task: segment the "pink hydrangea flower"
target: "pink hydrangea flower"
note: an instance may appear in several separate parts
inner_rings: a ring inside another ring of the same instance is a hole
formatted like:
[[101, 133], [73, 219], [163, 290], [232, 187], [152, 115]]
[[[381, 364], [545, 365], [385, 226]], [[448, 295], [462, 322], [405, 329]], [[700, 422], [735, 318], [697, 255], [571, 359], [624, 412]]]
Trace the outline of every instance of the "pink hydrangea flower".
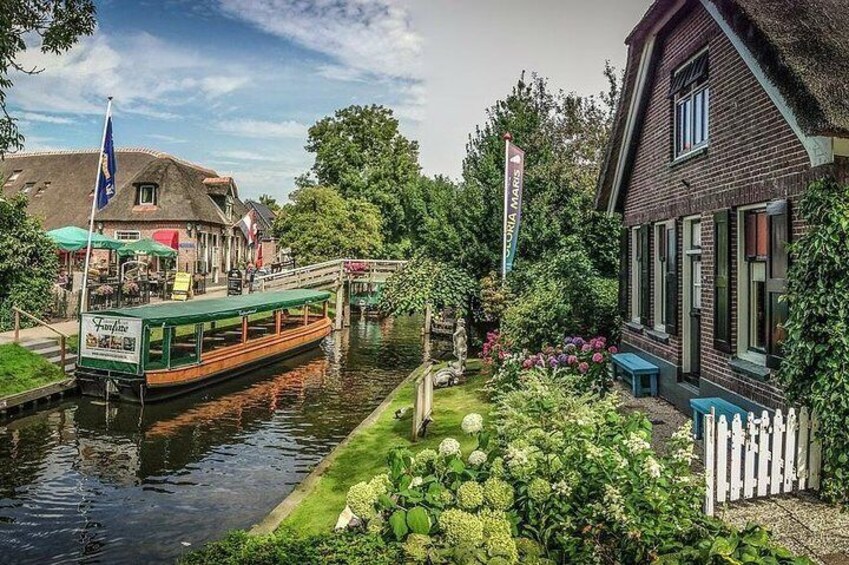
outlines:
[[603, 356], [601, 353], [597, 352], [592, 356], [592, 361], [596, 363], [601, 363], [603, 360]]
[[614, 354], [618, 352], [618, 348], [615, 346], [611, 346], [608, 348], [608, 352], [612, 354]]
[[585, 362], [581, 362], [578, 367], [578, 369], [582, 374], [587, 372], [589, 369], [589, 364]]
[[583, 345], [581, 349], [582, 352], [588, 352], [592, 350], [594, 348], [589, 344], [587, 343]]
[[569, 355], [567, 359], [567, 363], [570, 365], [573, 365], [578, 362], [578, 357], [575, 355]]

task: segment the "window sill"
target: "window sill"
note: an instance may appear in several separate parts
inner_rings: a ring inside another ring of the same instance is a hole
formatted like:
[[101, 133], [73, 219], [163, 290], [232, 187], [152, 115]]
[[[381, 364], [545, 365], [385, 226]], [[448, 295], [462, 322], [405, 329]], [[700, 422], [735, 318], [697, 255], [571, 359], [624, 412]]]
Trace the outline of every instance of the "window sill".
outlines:
[[659, 343], [665, 344], [669, 343], [670, 336], [668, 333], [652, 329], [648, 329], [645, 333], [650, 339]]
[[635, 332], [639, 333], [643, 333], [644, 329], [643, 325], [636, 322], [630, 321], [624, 323], [625, 327]]
[[701, 157], [707, 155], [709, 146], [708, 145], [704, 145], [696, 149], [691, 150], [686, 153], [675, 158], [669, 165], [670, 169], [696, 158]]
[[737, 357], [733, 357], [729, 362], [729, 366], [733, 372], [756, 380], [762, 382], [764, 382], [768, 380], [771, 373], [770, 369], [764, 366]]

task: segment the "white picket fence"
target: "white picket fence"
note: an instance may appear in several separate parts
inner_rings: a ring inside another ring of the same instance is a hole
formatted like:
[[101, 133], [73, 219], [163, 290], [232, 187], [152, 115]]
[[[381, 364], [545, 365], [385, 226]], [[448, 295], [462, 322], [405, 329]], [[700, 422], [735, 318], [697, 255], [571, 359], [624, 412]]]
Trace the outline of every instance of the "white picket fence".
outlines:
[[766, 410], [758, 419], [750, 411], [745, 424], [738, 413], [729, 424], [724, 416], [709, 414], [704, 417], [704, 454], [706, 485], [705, 513], [713, 516], [715, 504], [811, 489], [818, 490], [820, 485], [821, 445], [818, 437], [819, 423], [817, 416], [803, 407], [798, 414], [792, 407], [785, 416], [779, 409], [771, 419]]

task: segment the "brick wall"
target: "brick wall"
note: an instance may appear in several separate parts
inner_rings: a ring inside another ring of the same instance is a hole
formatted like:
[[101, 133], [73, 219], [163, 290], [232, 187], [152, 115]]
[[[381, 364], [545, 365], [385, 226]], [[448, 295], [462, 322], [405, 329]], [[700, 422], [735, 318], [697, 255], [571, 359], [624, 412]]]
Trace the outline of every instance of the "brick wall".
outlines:
[[[766, 202], [778, 198], [788, 198], [791, 202], [793, 235], [797, 237], [805, 230], [794, 202], [812, 179], [829, 173], [845, 179], [846, 163], [840, 159], [837, 164], [812, 169], [803, 146], [725, 35], [703, 8], [695, 2], [686, 16], [675, 21], [661, 41], [642, 129], [638, 135], [632, 170], [625, 189], [624, 220], [628, 227], [676, 218], [678, 241], [678, 272], [682, 273], [682, 217], [701, 214], [703, 292], [702, 307], [701, 377], [719, 386], [768, 406], [780, 406], [783, 397], [780, 390], [772, 384], [733, 373], [728, 364], [731, 356], [713, 348], [713, 211]], [[709, 146], [705, 152], [673, 165], [673, 102], [668, 96], [672, 72], [706, 45], [709, 49], [710, 75]], [[627, 327], [623, 331], [623, 341], [680, 367], [682, 362], [682, 279], [679, 275], [678, 331], [663, 344], [645, 334]], [[737, 269], [735, 252], [732, 261], [732, 343], [736, 345], [736, 291]], [[732, 212], [730, 230], [732, 250], [737, 246], [737, 217]], [[655, 232], [652, 228], [649, 248], [653, 254]], [[653, 262], [651, 282], [654, 291], [655, 277]]]

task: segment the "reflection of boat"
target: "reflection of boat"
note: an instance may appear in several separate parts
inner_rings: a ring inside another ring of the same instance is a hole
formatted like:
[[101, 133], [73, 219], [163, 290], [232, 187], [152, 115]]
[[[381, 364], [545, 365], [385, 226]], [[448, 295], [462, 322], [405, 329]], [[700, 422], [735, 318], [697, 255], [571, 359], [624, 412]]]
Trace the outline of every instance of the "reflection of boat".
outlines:
[[171, 303], [84, 314], [81, 318], [80, 335], [86, 336], [79, 353], [76, 375], [84, 394], [102, 397], [116, 395], [123, 399], [140, 402], [166, 398], [245, 371], [315, 346], [331, 332], [331, 323], [327, 315], [328, 292], [291, 290], [182, 303]]

